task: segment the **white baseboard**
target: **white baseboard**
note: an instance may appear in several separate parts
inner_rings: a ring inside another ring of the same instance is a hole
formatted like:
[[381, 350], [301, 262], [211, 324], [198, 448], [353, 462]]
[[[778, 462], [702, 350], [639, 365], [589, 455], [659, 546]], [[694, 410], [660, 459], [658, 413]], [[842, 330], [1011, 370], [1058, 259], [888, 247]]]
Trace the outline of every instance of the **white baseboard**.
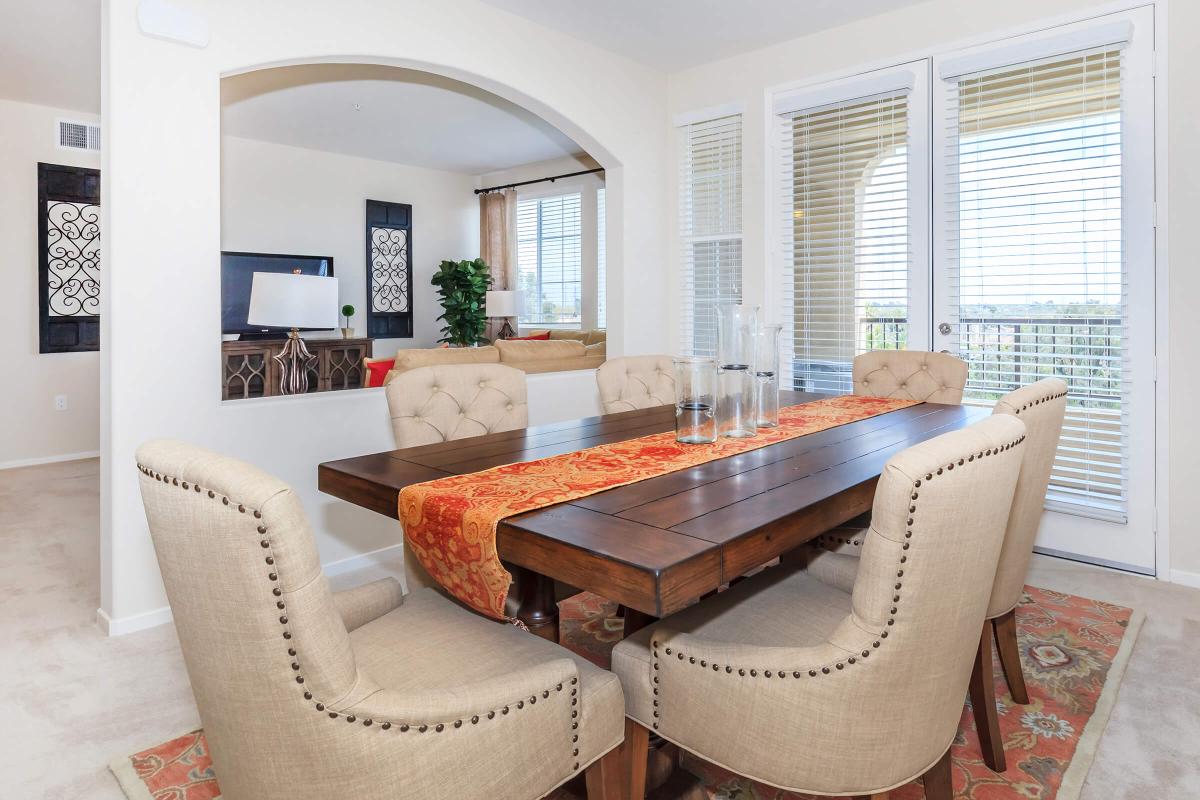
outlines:
[[14, 460], [0, 462], [0, 470], [12, 469], [47, 464], [97, 458], [101, 455], [99, 451], [83, 452]]
[[159, 626], [168, 623], [172, 620], [172, 615], [169, 605], [159, 608], [125, 617], [112, 618], [102, 609], [97, 609], [97, 622], [105, 633], [109, 636], [119, 636]]
[[402, 558], [403, 543], [398, 543], [389, 546], [322, 565], [322, 569], [327, 577], [331, 577], [377, 565], [382, 562]]
[[[156, 609], [116, 619], [112, 618], [102, 609], [97, 609], [97, 623], [108, 636], [119, 636], [140, 631], [168, 623], [173, 619], [169, 606]], [[326, 576], [330, 577], [362, 569], [402, 557], [402, 544], [395, 544], [366, 553], [345, 558], [322, 566]]]
[[1195, 573], [1178, 570], [1170, 570], [1170, 582], [1194, 588], [1200, 588], [1200, 573]]

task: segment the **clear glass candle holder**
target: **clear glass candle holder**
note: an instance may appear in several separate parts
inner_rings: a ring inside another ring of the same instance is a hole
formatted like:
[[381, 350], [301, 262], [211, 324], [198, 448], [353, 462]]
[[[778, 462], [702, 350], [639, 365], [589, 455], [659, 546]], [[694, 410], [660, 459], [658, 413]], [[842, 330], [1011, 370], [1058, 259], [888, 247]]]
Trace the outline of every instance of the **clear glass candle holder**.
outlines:
[[756, 412], [755, 425], [760, 428], [778, 427], [779, 423], [779, 369], [780, 357], [779, 346], [782, 326], [778, 324], [768, 324], [760, 327], [756, 333], [754, 372]]
[[737, 438], [750, 437], [756, 435], [755, 412], [755, 383], [753, 375], [755, 352], [758, 307], [746, 305], [722, 305], [717, 308], [718, 324], [717, 360], [718, 374], [717, 423], [718, 435]]
[[692, 444], [714, 443], [717, 439], [716, 411], [716, 396], [717, 370], [715, 360], [711, 358], [693, 357], [673, 358], [676, 400], [675, 404], [676, 440], [681, 443]]

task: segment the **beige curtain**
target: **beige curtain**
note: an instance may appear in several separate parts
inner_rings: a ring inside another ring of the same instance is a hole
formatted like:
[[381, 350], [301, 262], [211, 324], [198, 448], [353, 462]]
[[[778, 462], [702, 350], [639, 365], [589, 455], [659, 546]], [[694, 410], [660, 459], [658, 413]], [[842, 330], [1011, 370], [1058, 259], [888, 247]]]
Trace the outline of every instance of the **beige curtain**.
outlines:
[[[516, 227], [516, 192], [511, 190], [480, 194], [480, 257], [489, 265], [493, 290], [508, 290], [517, 288]], [[487, 334], [489, 339], [495, 338], [499, 329], [503, 324], [502, 320], [489, 320]], [[513, 318], [510, 323], [516, 328], [518, 322]]]

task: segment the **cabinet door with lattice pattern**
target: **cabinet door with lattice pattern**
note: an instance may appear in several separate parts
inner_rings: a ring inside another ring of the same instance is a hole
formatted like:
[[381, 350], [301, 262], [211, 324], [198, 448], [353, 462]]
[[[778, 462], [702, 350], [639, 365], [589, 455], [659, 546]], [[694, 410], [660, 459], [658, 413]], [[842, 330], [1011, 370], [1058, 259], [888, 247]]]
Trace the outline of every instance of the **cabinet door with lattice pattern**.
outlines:
[[325, 374], [328, 390], [337, 390], [362, 388], [365, 384], [363, 359], [369, 356], [369, 349], [364, 342], [329, 347], [325, 350], [326, 364]]

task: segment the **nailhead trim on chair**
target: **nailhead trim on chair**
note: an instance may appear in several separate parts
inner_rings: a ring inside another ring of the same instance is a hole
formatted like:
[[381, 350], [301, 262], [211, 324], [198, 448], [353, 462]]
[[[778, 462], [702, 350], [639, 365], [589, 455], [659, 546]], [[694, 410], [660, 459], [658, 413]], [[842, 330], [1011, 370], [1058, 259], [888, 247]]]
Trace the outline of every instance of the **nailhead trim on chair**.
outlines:
[[[887, 628], [894, 626], [900, 600], [901, 581], [897, 580], [894, 586], [896, 592], [885, 627], [871, 645], [871, 649], [863, 649], [859, 657], [853, 656], [828, 664], [817, 667], [793, 670], [789, 673], [795, 680], [806, 674], [810, 677], [831, 674], [835, 671], [844, 671], [846, 665], [853, 665], [868, 658], [872, 649], [878, 649], [889, 635]], [[1018, 439], [995, 448], [990, 448], [950, 463], [924, 476], [924, 482], [932, 481], [935, 477], [964, 464], [1009, 450], [1023, 443], [1026, 437], [1022, 435]], [[912, 486], [910, 512], [911, 516], [907, 520], [906, 540], [912, 539], [919, 489], [922, 485], [922, 479], [915, 479]], [[723, 665], [726, 675], [732, 675], [736, 668], [738, 677], [757, 677], [758, 669]], [[695, 664], [696, 658], [671, 647], [664, 647], [663, 652], [668, 656], [675, 654], [679, 660]], [[655, 639], [652, 643], [652, 664], [654, 672], [660, 670], [659, 641]], [[906, 554], [901, 554], [896, 574], [897, 579], [902, 578], [908, 558]], [[653, 702], [653, 728], [658, 730], [659, 703], [656, 698]], [[722, 665], [713, 662], [712, 667], [714, 672], [719, 672]], [[763, 676], [769, 679], [772, 675], [772, 670], [763, 670]], [[909, 542], [902, 543], [902, 552], [909, 550]], [[780, 678], [786, 678], [786, 671], [781, 670], [777, 673]], [[656, 686], [660, 681], [656, 674], [652, 680]], [[653, 688], [654, 697], [658, 697], [658, 688]], [[705, 661], [700, 661], [701, 667], [705, 666]]]
[[1053, 395], [1043, 396], [1021, 406], [1021, 408], [1015, 410], [1015, 413], [1018, 414], [1036, 405], [1056, 399], [1067, 396], [1068, 391], [1063, 391]]
[[822, 534], [812, 541], [818, 545], [830, 549], [839, 544], [844, 545], [861, 546], [862, 542], [858, 539], [850, 539], [828, 534]]
[[[296, 647], [292, 641], [293, 637], [287, 627], [288, 617], [282, 614], [278, 619], [283, 628], [282, 638], [289, 643], [287, 654], [298, 685], [303, 685], [305, 681], [298, 659]], [[142, 474], [157, 481], [187, 490], [190, 483], [157, 472], [139, 463], [137, 467]], [[394, 727], [401, 732], [406, 732], [413, 728], [411, 724], [388, 720], [381, 721], [368, 718], [361, 720], [363, 727], [372, 727], [378, 721], [380, 730], [387, 731]], [[268, 530], [266, 524], [258, 524], [256, 530], [262, 547], [268, 551], [265, 561], [268, 566], [274, 566], [275, 560], [269, 539], [265, 538]], [[302, 692], [305, 701], [313, 701], [315, 710], [319, 712], [326, 712], [326, 704], [314, 700], [312, 693], [306, 690]], [[251, 512], [254, 519], [262, 519], [262, 512], [240, 503], [235, 508], [240, 514]], [[354, 714], [345, 715], [335, 711], [327, 711], [329, 719], [343, 717], [349, 724], [358, 721]], [[548, 698], [551, 691], [562, 693], [564, 686], [563, 682], [542, 691], [543, 699]], [[573, 732], [578, 730], [578, 710], [573, 708], [571, 712]], [[577, 689], [572, 688], [570, 692], [572, 708], [578, 704]], [[434, 731], [439, 733], [445, 731], [446, 723], [434, 723]], [[267, 574], [268, 581], [278, 583], [278, 573], [273, 571]], [[282, 591], [276, 585], [272, 589], [272, 597], [282, 597]], [[451, 722], [455, 729], [463, 727], [464, 720], [458, 719]], [[429, 725], [423, 724], [415, 729], [422, 734], [429, 729]], [[198, 484], [193, 484], [191, 488], [198, 494], [205, 490]], [[480, 715], [475, 715], [470, 718], [471, 725], [480, 723]], [[222, 496], [221, 501], [224, 506], [230, 506], [230, 497]], [[280, 599], [276, 604], [276, 610], [283, 610], [286, 604]], [[516, 701], [516, 709], [522, 709], [525, 705], [525, 699]], [[494, 719], [497, 711], [491, 710], [487, 712], [487, 720]], [[511, 707], [507, 705], [500, 709], [501, 715], [507, 715]], [[211, 488], [207, 493], [208, 498], [214, 499], [218, 496]], [[527, 699], [531, 706], [536, 703], [537, 698], [535, 694]], [[569, 684], [574, 687], [578, 682], [578, 677], [572, 677]], [[578, 734], [574, 733], [572, 740], [573, 744], [578, 742]], [[573, 754], [578, 757], [579, 749], [575, 746]], [[579, 763], [575, 762], [573, 771], [579, 770]]]

